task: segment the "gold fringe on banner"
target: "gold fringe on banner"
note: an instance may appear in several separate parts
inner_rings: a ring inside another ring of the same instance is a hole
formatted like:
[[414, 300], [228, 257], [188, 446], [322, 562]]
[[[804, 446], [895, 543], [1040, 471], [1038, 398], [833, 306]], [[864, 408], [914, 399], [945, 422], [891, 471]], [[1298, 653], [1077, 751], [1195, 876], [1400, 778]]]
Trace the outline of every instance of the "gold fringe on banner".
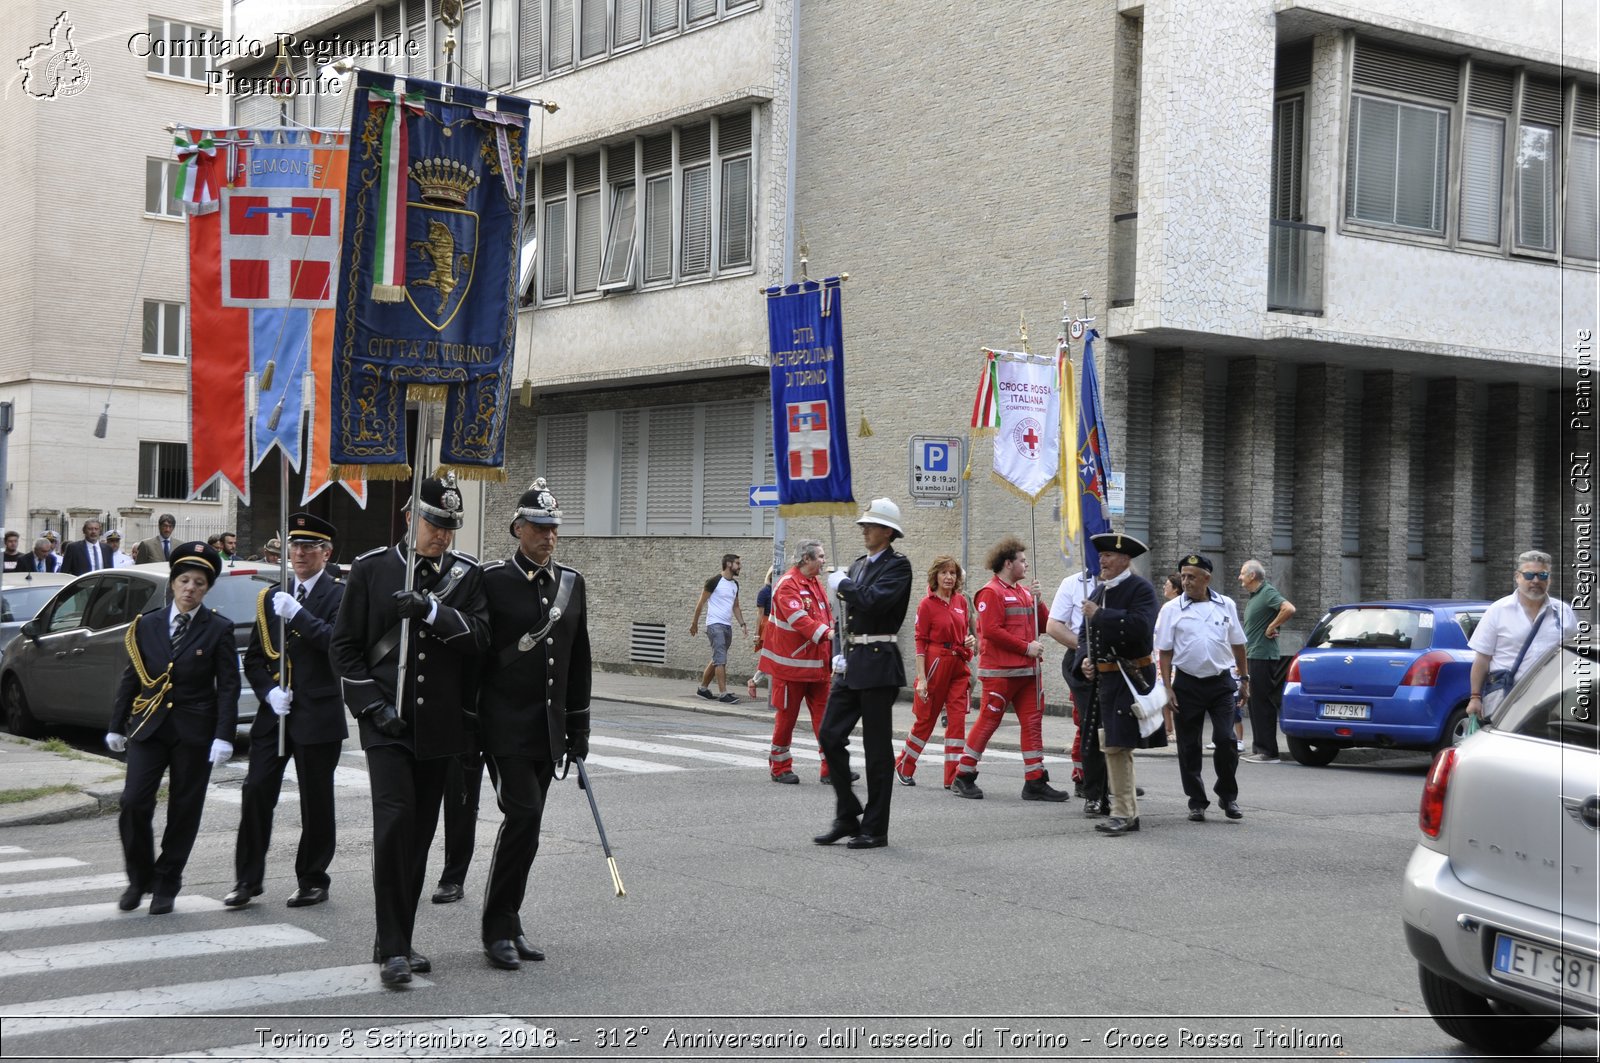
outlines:
[[406, 293], [404, 287], [398, 285], [384, 284], [373, 284], [371, 295], [373, 302], [388, 303], [397, 303], [405, 300]]
[[344, 465], [334, 464], [329, 467], [329, 480], [336, 482], [347, 480], [352, 481], [363, 479], [370, 481], [397, 480], [411, 479], [412, 471], [410, 464], [364, 464]]
[[1042, 488], [1037, 495], [1031, 496], [996, 472], [991, 471], [991, 477], [995, 482], [1017, 497], [1027, 502], [1031, 505], [1035, 505], [1051, 488], [1060, 487], [1059, 478], [1053, 479]]
[[834, 516], [849, 517], [857, 515], [858, 507], [853, 503], [822, 502], [782, 505], [777, 507], [779, 515], [786, 518], [801, 516]]
[[407, 401], [424, 402], [445, 402], [448, 397], [448, 385], [411, 383], [407, 387]]
[[860, 420], [860, 424], [858, 432], [858, 437], [863, 438], [869, 437], [874, 434], [863, 411]]
[[508, 476], [504, 467], [447, 464], [440, 466], [437, 475], [442, 477], [453, 474], [457, 479], [484, 482], [502, 483], [507, 481]]

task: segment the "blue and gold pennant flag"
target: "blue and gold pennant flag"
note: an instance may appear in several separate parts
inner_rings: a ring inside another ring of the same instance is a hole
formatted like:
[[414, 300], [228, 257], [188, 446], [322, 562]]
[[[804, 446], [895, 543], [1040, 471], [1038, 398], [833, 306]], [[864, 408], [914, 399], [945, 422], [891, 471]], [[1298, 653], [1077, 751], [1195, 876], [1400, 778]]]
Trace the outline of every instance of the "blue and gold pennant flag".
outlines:
[[332, 371], [332, 463], [335, 478], [359, 470], [369, 479], [409, 478], [403, 417], [407, 398], [446, 402], [440, 465], [464, 478], [504, 480], [503, 453], [510, 387], [507, 372], [514, 346], [522, 197], [526, 166], [528, 100], [452, 86], [432, 82], [359, 70], [356, 78]]

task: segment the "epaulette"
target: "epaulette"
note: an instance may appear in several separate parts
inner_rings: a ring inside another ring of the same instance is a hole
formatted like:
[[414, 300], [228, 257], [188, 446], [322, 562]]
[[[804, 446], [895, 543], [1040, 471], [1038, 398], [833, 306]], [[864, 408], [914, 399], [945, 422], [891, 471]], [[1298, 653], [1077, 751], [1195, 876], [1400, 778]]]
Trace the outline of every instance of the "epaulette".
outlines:
[[357, 556], [356, 561], [360, 561], [381, 555], [392, 548], [388, 546], [380, 546]]
[[473, 555], [464, 552], [456, 551], [451, 551], [454, 557], [465, 561], [472, 565], [481, 567], [481, 563], [478, 558]]
[[488, 563], [481, 566], [484, 571], [504, 566], [508, 563], [505, 559], [500, 559]]

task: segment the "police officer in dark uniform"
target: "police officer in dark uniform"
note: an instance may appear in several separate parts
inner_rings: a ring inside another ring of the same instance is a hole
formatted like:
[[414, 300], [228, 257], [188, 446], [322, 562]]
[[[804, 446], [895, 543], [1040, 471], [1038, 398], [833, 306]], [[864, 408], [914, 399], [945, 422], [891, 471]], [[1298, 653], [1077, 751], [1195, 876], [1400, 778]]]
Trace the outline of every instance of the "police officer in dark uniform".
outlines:
[[1132, 750], [1165, 746], [1165, 730], [1159, 727], [1147, 738], [1143, 736], [1123, 671], [1144, 691], [1150, 689], [1157, 676], [1151, 649], [1159, 602], [1153, 585], [1129, 567], [1131, 560], [1147, 552], [1146, 544], [1130, 536], [1109, 532], [1091, 537], [1101, 559], [1100, 586], [1084, 605], [1084, 621], [1078, 636], [1084, 655], [1082, 674], [1094, 687], [1083, 726], [1096, 729], [1107, 772], [1111, 817], [1096, 824], [1096, 831], [1113, 837], [1140, 830]]
[[[867, 553], [855, 559], [847, 573], [834, 573], [829, 579], [830, 588], [845, 604], [843, 674], [837, 674], [841, 662], [836, 659], [834, 680], [818, 736], [836, 795], [836, 815], [829, 829], [812, 840], [825, 846], [849, 836], [848, 849], [868, 849], [886, 846], [894, 770], [892, 707], [905, 680], [904, 663], [896, 640], [908, 608], [913, 576], [909, 559], [893, 550], [892, 541], [903, 536], [899, 509], [889, 498], [877, 498], [857, 522], [862, 528]], [[864, 768], [869, 796], [865, 809], [853, 792], [847, 742], [858, 721], [862, 723]]]
[[[126, 777], [120, 801], [119, 830], [130, 884], [117, 903], [122, 911], [137, 909], [146, 893], [151, 893], [150, 915], [170, 914], [199, 828], [211, 769], [232, 756], [240, 686], [232, 620], [200, 604], [221, 571], [219, 552], [200, 541], [174, 547], [170, 560], [171, 602], [142, 614], [128, 628], [124, 642], [130, 659], [114, 698], [114, 708], [105, 740], [110, 750], [126, 753]], [[163, 774], [168, 776], [167, 818], [159, 858], [155, 852], [152, 821]]]
[[[477, 673], [489, 641], [487, 610], [478, 560], [450, 549], [454, 532], [462, 526], [462, 498], [451, 479], [426, 478], [419, 486], [418, 513], [407, 512], [407, 523], [415, 526], [415, 558], [407, 557], [406, 542], [361, 554], [351, 566], [329, 653], [340, 678], [344, 705], [358, 721], [361, 744], [367, 755], [374, 816], [373, 882], [377, 925], [376, 960], [384, 985], [407, 984], [413, 971], [426, 972], [432, 963], [412, 949], [412, 933], [425, 876], [427, 856], [436, 829], [449, 759], [470, 748]], [[398, 685], [400, 652], [407, 654], [404, 687]], [[415, 568], [414, 590], [405, 590], [408, 566]], [[409, 620], [409, 643], [402, 648], [402, 620]]]
[[[345, 587], [325, 570], [333, 549], [335, 526], [320, 517], [304, 512], [290, 515], [287, 539], [292, 573], [288, 584], [268, 586], [259, 595], [254, 626], [244, 662], [245, 676], [262, 707], [252, 723], [249, 770], [242, 788], [240, 821], [235, 850], [236, 884], [222, 903], [240, 908], [262, 893], [266, 856], [285, 769], [292, 755], [296, 767], [301, 833], [295, 863], [297, 886], [286, 902], [291, 908], [321, 903], [328, 898], [328, 869], [336, 847], [334, 776], [348, 730], [338, 682], [327, 654]], [[280, 620], [287, 640], [287, 661], [278, 643]], [[287, 726], [283, 756], [278, 753], [278, 728]]]
[[538, 843], [545, 800], [558, 759], [582, 760], [587, 756], [590, 727], [591, 662], [584, 577], [552, 559], [562, 514], [544, 479], [539, 477], [521, 497], [509, 528], [519, 547], [510, 559], [485, 565], [484, 576], [492, 633], [480, 702], [480, 738], [504, 820], [492, 853], [482, 915], [482, 941], [490, 965], [516, 971], [524, 960], [539, 961], [546, 957], [524, 934], [519, 914]]

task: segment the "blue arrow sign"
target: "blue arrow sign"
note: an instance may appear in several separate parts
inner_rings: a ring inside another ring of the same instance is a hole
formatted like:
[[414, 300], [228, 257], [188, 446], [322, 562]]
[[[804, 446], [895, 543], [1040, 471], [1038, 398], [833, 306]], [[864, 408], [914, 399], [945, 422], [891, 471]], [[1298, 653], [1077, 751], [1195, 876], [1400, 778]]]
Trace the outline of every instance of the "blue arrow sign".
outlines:
[[749, 505], [753, 508], [778, 506], [779, 498], [777, 486], [772, 484], [752, 485], [749, 495]]

